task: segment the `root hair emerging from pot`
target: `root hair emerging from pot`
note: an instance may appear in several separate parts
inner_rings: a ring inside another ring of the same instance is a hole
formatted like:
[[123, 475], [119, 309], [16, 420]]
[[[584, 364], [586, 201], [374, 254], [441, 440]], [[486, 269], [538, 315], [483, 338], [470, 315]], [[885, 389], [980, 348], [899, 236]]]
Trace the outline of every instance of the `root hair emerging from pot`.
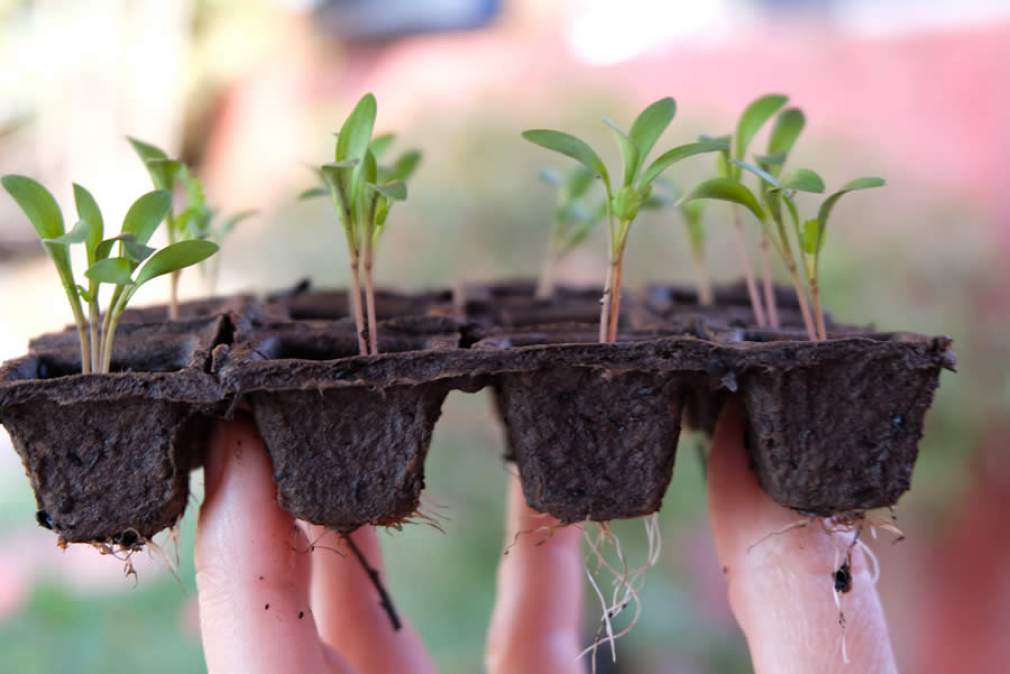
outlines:
[[879, 511], [854, 511], [836, 514], [830, 517], [805, 516], [777, 530], [767, 533], [748, 547], [748, 554], [769, 539], [816, 523], [820, 524], [825, 533], [832, 535], [832, 541], [838, 541], [838, 536], [851, 535], [851, 540], [845, 543], [841, 551], [835, 546], [830, 583], [833, 601], [838, 612], [838, 621], [841, 631], [839, 647], [843, 663], [849, 665], [846, 630], [846, 618], [843, 608], [843, 596], [852, 590], [852, 552], [857, 549], [863, 554], [870, 571], [870, 582], [875, 586], [879, 580], [881, 571], [880, 560], [861, 536], [868, 529], [873, 538], [877, 539], [877, 528], [894, 535], [894, 543], [900, 542], [905, 536], [895, 523], [895, 515], [892, 508], [886, 515]]
[[[616, 640], [628, 634], [638, 623], [642, 610], [640, 592], [644, 585], [646, 573], [658, 563], [662, 546], [657, 512], [643, 519], [648, 548], [646, 562], [637, 568], [630, 568], [619, 538], [606, 523], [599, 523], [595, 537], [586, 529], [585, 538], [591, 553], [587, 556], [585, 571], [588, 579], [600, 603], [602, 613], [599, 627], [592, 643], [579, 654], [578, 659], [590, 653], [592, 657], [591, 672], [596, 673], [596, 658], [599, 647], [604, 644], [609, 644], [612, 662], [616, 662]], [[595, 561], [595, 574], [605, 571], [611, 575], [611, 594], [608, 600], [596, 579], [590, 564]], [[630, 606], [634, 607], [633, 613], [627, 625], [616, 631], [612, 622]], [[613, 550], [612, 554], [616, 563], [607, 558], [608, 543]]]

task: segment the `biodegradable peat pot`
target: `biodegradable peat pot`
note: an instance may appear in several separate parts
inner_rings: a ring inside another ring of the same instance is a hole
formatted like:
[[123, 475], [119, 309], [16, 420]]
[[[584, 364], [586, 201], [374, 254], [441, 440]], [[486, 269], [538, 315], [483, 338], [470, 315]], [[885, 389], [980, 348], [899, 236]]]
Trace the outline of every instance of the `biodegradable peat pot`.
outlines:
[[403, 368], [417, 363], [420, 350], [430, 354], [458, 348], [459, 335], [455, 321], [438, 318], [417, 318], [379, 323], [380, 356], [358, 356], [353, 324], [346, 322], [298, 321], [266, 325], [238, 337], [235, 348], [223, 356], [219, 375], [227, 388], [248, 403], [272, 459], [280, 506], [296, 517], [340, 531], [350, 531], [364, 524], [385, 525], [397, 523], [417, 512], [424, 483], [424, 463], [434, 426], [450, 386], [436, 375], [406, 375]]
[[132, 549], [176, 522], [184, 511], [188, 497], [188, 473], [202, 450], [207, 420], [203, 414], [221, 400], [221, 389], [209, 372], [210, 351], [226, 330], [226, 321], [220, 317], [156, 324], [123, 324], [118, 330], [110, 374], [82, 374], [76, 332], [57, 333], [34, 340], [30, 355], [5, 363], [0, 371], [0, 420], [9, 432], [35, 491], [38, 523], [54, 530], [66, 542], [111, 543]]
[[693, 337], [650, 339], [656, 335], [622, 335], [622, 339], [649, 340], [594, 345], [591, 332], [528, 332], [484, 339], [474, 349], [507, 349], [515, 362], [495, 376], [494, 385], [498, 410], [505, 428], [510, 457], [516, 462], [527, 503], [538, 511], [549, 513], [564, 522], [600, 521], [641, 516], [657, 511], [671, 478], [679, 434], [683, 398], [704, 372], [704, 353], [711, 353], [715, 345]]
[[740, 394], [746, 415], [748, 448], [762, 486], [776, 502], [802, 512], [822, 516], [892, 506], [909, 487], [926, 410], [930, 407], [942, 367], [953, 370], [955, 362], [949, 338], [900, 333], [845, 336], [818, 343], [775, 340], [774, 335], [747, 335], [770, 341], [763, 343], [749, 342], [739, 378]]

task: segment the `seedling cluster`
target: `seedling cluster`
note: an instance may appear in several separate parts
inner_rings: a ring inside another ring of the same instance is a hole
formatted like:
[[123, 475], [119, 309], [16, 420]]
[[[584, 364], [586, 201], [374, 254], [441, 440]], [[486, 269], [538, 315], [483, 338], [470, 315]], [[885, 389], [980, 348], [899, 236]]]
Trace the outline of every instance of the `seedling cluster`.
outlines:
[[[801, 167], [784, 174], [786, 162], [807, 120], [799, 108], [786, 106], [788, 97], [775, 94], [760, 97], [744, 108], [733, 134], [719, 137], [703, 136], [697, 141], [672, 148], [644, 169], [647, 156], [676, 114], [674, 99], [664, 97], [645, 108], [627, 133], [611, 120], [604, 120], [616, 137], [625, 164], [621, 182], [615, 185], [599, 155], [584, 141], [561, 131], [536, 129], [523, 132], [524, 139], [577, 160], [581, 166], [567, 181], [554, 180], [560, 187], [556, 225], [538, 295], [549, 296], [553, 283], [551, 272], [559, 250], [565, 253], [583, 240], [592, 227], [591, 211], [573, 210], [587, 190], [585, 173], [601, 180], [605, 191], [602, 213], [608, 224], [608, 268], [602, 301], [599, 341], [615, 342], [619, 315], [624, 253], [631, 225], [642, 208], [653, 203], [652, 186], [665, 170], [681, 159], [708, 152], [716, 154], [716, 175], [693, 188], [676, 202], [687, 226], [701, 304], [712, 304], [713, 298], [705, 257], [705, 237], [700, 200], [718, 200], [730, 203], [738, 258], [757, 325], [778, 328], [781, 324], [774, 288], [771, 249], [779, 254], [794, 288], [808, 336], [813, 342], [827, 338], [819, 287], [819, 260], [824, 244], [828, 218], [840, 197], [850, 192], [885, 185], [882, 178], [866, 177], [850, 181], [823, 201], [815, 217], [801, 219], [798, 193], [824, 193], [824, 181], [815, 171]], [[752, 268], [741, 212], [750, 212], [760, 225], [761, 289]], [[754, 139], [774, 117], [765, 154], [754, 155], [749, 152]], [[745, 176], [755, 176], [757, 193], [745, 184]], [[572, 213], [586, 213], [580, 223]]]
[[[375, 96], [370, 93], [362, 97], [345, 121], [337, 135], [334, 161], [320, 166], [317, 171], [323, 185], [303, 191], [302, 198], [329, 195], [332, 199], [345, 235], [349, 255], [351, 278], [351, 297], [359, 349], [362, 355], [379, 354], [373, 269], [376, 248], [385, 230], [387, 219], [393, 203], [407, 200], [407, 184], [422, 159], [418, 150], [404, 151], [389, 166], [379, 163], [395, 140], [395, 135], [390, 133], [373, 136], [377, 107]], [[364, 281], [364, 312], [362, 308], [362, 276]]]
[[608, 269], [601, 306], [599, 342], [616, 342], [623, 272], [623, 258], [632, 224], [652, 195], [653, 183], [669, 168], [680, 160], [703, 153], [720, 151], [726, 147], [725, 139], [705, 139], [671, 148], [646, 167], [646, 160], [659, 138], [671, 123], [676, 113], [675, 99], [667, 97], [652, 103], [636, 118], [628, 132], [609, 119], [604, 120], [616, 137], [623, 159], [623, 172], [619, 183], [613, 182], [606, 166], [597, 153], [586, 143], [573, 135], [556, 130], [536, 129], [523, 132], [523, 137], [530, 142], [574, 159], [603, 182], [605, 193], [605, 214], [608, 232]]
[[[203, 184], [187, 165], [180, 160], [170, 158], [164, 150], [135, 138], [127, 138], [149, 173], [154, 188], [165, 191], [173, 196], [173, 202], [181, 202], [178, 209], [174, 203], [167, 213], [165, 220], [167, 238], [170, 244], [187, 240], [210, 240], [220, 244], [240, 222], [254, 215], [255, 211], [247, 210], [223, 217], [208, 205]], [[178, 299], [178, 286], [181, 269], [170, 273], [169, 318], [174, 320], [179, 318]], [[216, 283], [217, 265], [206, 271], [212, 282]]]
[[[171, 210], [171, 194], [161, 189], [142, 195], [129, 208], [118, 235], [106, 239], [103, 217], [95, 199], [83, 186], [73, 184], [78, 220], [70, 231], [66, 232], [62, 211], [52, 194], [37, 181], [21, 175], [5, 175], [1, 183], [19, 205], [36, 230], [56, 268], [72, 311], [79, 335], [83, 374], [110, 372], [114, 340], [118, 322], [137, 290], [150, 280], [201, 262], [217, 252], [218, 246], [213, 242], [197, 240], [176, 241], [157, 251], [148, 245], [153, 234]], [[75, 278], [70, 253], [71, 245], [84, 245], [88, 264], [83, 285]], [[100, 304], [102, 284], [112, 286], [112, 293], [102, 313]], [[89, 308], [85, 317], [82, 302]]]
[[[620, 149], [624, 170], [611, 172], [594, 149], [571, 133], [541, 128], [523, 132], [524, 139], [575, 160], [579, 164], [566, 174], [547, 169], [541, 176], [557, 190], [554, 224], [536, 294], [540, 298], [552, 297], [556, 263], [583, 242], [600, 222], [606, 221], [608, 263], [599, 320], [599, 341], [616, 341], [626, 247], [632, 226], [641, 210], [663, 205], [652, 191], [664, 172], [682, 159], [713, 152], [717, 174], [694, 187], [676, 202], [688, 230], [701, 304], [713, 302], [706, 261], [701, 200], [718, 200], [730, 204], [740, 264], [757, 325], [778, 327], [780, 322], [772, 278], [771, 251], [777, 253], [793, 285], [808, 336], [813, 341], [827, 339], [820, 284], [820, 259], [824, 248], [829, 217], [842, 195], [885, 184], [877, 177], [857, 178], [825, 198], [814, 215], [801, 215], [800, 193], [824, 194], [825, 181], [810, 168], [784, 169], [807, 120], [783, 95], [765, 95], [746, 106], [732, 135], [702, 138], [671, 148], [649, 163], [648, 157], [675, 117], [677, 106], [672, 97], [661, 98], [643, 109], [627, 131], [610, 119], [604, 119]], [[120, 234], [106, 239], [102, 215], [92, 195], [83, 186], [73, 185], [78, 222], [67, 232], [58, 203], [42, 185], [24, 176], [6, 175], [2, 182], [35, 227], [58, 272], [79, 330], [83, 372], [109, 372], [117, 323], [138, 288], [157, 276], [170, 275], [170, 318], [178, 318], [177, 284], [181, 270], [210, 258], [219, 248], [218, 242], [252, 211], [221, 218], [208, 205], [202, 183], [184, 163], [151, 144], [131, 138], [130, 143], [145, 165], [155, 189], [137, 199], [125, 217]], [[302, 197], [331, 196], [349, 249], [351, 303], [360, 354], [379, 354], [374, 277], [375, 256], [393, 203], [407, 199], [407, 183], [422, 160], [418, 150], [406, 150], [389, 163], [382, 163], [396, 137], [390, 133], [373, 136], [377, 110], [375, 97], [368, 93], [359, 100], [338, 131], [333, 161], [318, 167], [319, 185], [303, 193]], [[760, 237], [761, 289], [751, 266], [743, 223], [747, 213], [758, 222]], [[69, 250], [77, 244], [84, 246], [88, 264], [82, 284], [74, 277]], [[750, 147], [762, 129], [774, 119], [764, 154], [753, 154]], [[168, 245], [159, 252], [149, 246], [151, 236], [164, 221]], [[102, 284], [113, 288], [103, 311], [100, 300]], [[592, 196], [598, 180], [604, 194]]]
[[[799, 193], [820, 194], [825, 192], [825, 181], [814, 171], [805, 167], [784, 172], [787, 160], [806, 122], [804, 113], [796, 107], [784, 108], [789, 99], [781, 95], [765, 95], [748, 105], [741, 116], [732, 143], [732, 154], [725, 152], [720, 155], [717, 176], [702, 182], [681, 199], [680, 204], [690, 204], [696, 200], [709, 199], [727, 202], [732, 206], [739, 255], [756, 321], [759, 326], [781, 327], [774, 289], [769, 249], [773, 248], [784, 265], [794, 289], [808, 338], [814, 342], [827, 338], [819, 285], [819, 260], [824, 244], [828, 219], [837, 201], [848, 192], [884, 186], [884, 179], [877, 177], [863, 177], [851, 181], [825, 199], [814, 218], [801, 218], [798, 202]], [[741, 207], [751, 214], [760, 226], [763, 298], [757, 289], [746, 249], [740, 215]], [[766, 153], [748, 158], [748, 149], [753, 139], [773, 116], [775, 120], [769, 137]], [[757, 193], [744, 183], [745, 174], [756, 178]]]

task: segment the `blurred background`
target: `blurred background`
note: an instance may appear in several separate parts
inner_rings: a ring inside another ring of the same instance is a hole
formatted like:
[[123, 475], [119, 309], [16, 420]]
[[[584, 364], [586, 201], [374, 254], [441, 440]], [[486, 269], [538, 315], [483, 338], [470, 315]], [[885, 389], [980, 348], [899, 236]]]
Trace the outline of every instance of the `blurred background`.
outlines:
[[[890, 186], [852, 199], [837, 210], [824, 268], [825, 305], [842, 321], [953, 336], [960, 373], [945, 375], [922, 444], [913, 489], [896, 508], [906, 541], [875, 544], [883, 565], [880, 585], [903, 672], [992, 672], [1010, 669], [1010, 520], [1003, 515], [1010, 491], [1010, 263], [1010, 130], [1010, 5], [1003, 0], [678, 0], [191, 0], [0, 0], [0, 173], [19, 172], [41, 179], [69, 210], [72, 180], [93, 191], [111, 223], [148, 187], [148, 177], [123, 137], [129, 133], [190, 160], [206, 182], [211, 203], [225, 210], [259, 209], [224, 245], [217, 292], [277, 289], [308, 275], [320, 286], [346, 283], [344, 242], [328, 203], [295, 200], [314, 180], [308, 167], [331, 158], [334, 132], [355, 100], [369, 89], [379, 97], [379, 130], [393, 130], [426, 155], [407, 204], [394, 210], [376, 271], [382, 285], [416, 288], [533, 274], [540, 268], [554, 197], [536, 175], [543, 166], [565, 166], [517, 137], [525, 127], [569, 129], [618, 157], [600, 117], [627, 123], [647, 103], [666, 94], [678, 99], [678, 117], [660, 145], [728, 132], [745, 103], [765, 92], [786, 92], [809, 116], [794, 162], [820, 171], [832, 188], [857, 175], [885, 175]], [[193, 474], [195, 498], [180, 532], [178, 577], [157, 559], [138, 562], [139, 582], [124, 578], [121, 564], [88, 548], [57, 549], [54, 535], [34, 525], [34, 499], [9, 440], [0, 429], [0, 669], [21, 674], [203, 671], [196, 621], [191, 547], [203, 475]], [[429, 455], [425, 510], [439, 516], [443, 531], [413, 526], [384, 537], [394, 597], [419, 628], [444, 674], [479, 673], [497, 560], [502, 553], [503, 441], [486, 394], [453, 394], [448, 400]], [[664, 554], [647, 579], [643, 619], [619, 646], [616, 673], [748, 673], [746, 646], [730, 615], [706, 520], [701, 438], [685, 435], [661, 516]], [[0, 201], [0, 358], [19, 356], [32, 336], [70, 321], [63, 295], [29, 225], [6, 194]], [[628, 247], [628, 283], [691, 280], [685, 225], [669, 210], [640, 218]], [[600, 231], [558, 273], [565, 281], [600, 283], [606, 251]], [[710, 264], [717, 281], [736, 276], [726, 222], [707, 222]], [[633, 555], [642, 560], [645, 537], [639, 522], [616, 526]], [[688, 186], [712, 168], [702, 160], [677, 166], [673, 179]], [[199, 273], [183, 274], [182, 297], [195, 298], [212, 291]], [[164, 302], [168, 282], [146, 286], [141, 301]], [[597, 613], [587, 606], [587, 639]]]

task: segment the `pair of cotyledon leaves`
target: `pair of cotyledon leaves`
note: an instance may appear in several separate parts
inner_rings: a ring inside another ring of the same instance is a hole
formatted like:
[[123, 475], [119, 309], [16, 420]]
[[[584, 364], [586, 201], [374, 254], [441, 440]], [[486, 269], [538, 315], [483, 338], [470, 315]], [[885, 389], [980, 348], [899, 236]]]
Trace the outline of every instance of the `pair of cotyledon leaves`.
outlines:
[[676, 113], [676, 102], [667, 96], [649, 105], [635, 120], [627, 133], [609, 119], [604, 120], [614, 134], [620, 148], [624, 167], [620, 186], [616, 191], [607, 167], [597, 153], [584, 141], [568, 133], [546, 129], [527, 130], [521, 135], [528, 141], [576, 160], [602, 180], [606, 189], [610, 212], [622, 222], [631, 222], [649, 199], [654, 181], [668, 168], [678, 161], [699, 154], [723, 150], [728, 147], [727, 139], [705, 139], [679, 146], [665, 152], [647, 165], [646, 160], [659, 138], [672, 121]]
[[[85, 274], [94, 284], [107, 283], [124, 287], [129, 295], [145, 283], [159, 276], [199, 263], [216, 252], [219, 246], [211, 242], [199, 240], [180, 241], [156, 251], [146, 245], [171, 208], [171, 195], [162, 189], [142, 195], [132, 204], [124, 218], [120, 235], [104, 239], [104, 221], [96, 201], [84, 187], [74, 183], [74, 194], [79, 220], [68, 233], [65, 229], [63, 215], [56, 200], [46, 188], [32, 178], [18, 175], [7, 175], [2, 178], [2, 184], [19, 205], [35, 229], [54, 262], [64, 286], [69, 289], [74, 288], [87, 302], [92, 300], [90, 291], [75, 284], [69, 254], [69, 246], [84, 243], [89, 267]], [[119, 244], [119, 255], [111, 256], [115, 245]]]

